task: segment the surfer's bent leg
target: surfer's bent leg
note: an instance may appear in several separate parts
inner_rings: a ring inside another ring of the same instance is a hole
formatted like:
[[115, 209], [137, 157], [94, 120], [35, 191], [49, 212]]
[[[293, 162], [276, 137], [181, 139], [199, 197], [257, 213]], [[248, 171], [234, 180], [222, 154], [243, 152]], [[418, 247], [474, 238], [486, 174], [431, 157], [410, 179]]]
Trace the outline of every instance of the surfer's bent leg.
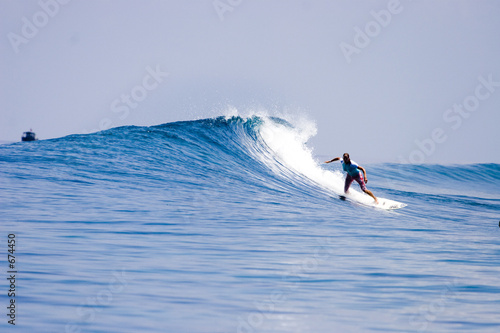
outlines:
[[352, 183], [354, 179], [348, 174], [347, 175], [345, 181], [344, 192], [347, 193], [351, 184]]
[[361, 188], [364, 192], [367, 190], [366, 185], [364, 181], [363, 175], [360, 172], [357, 177], [353, 179], [357, 181]]
[[361, 173], [357, 176], [359, 177], [354, 178], [358, 183], [363, 191], [364, 192], [372, 197], [378, 205], [378, 200], [370, 190], [368, 190], [364, 181], [363, 175]]

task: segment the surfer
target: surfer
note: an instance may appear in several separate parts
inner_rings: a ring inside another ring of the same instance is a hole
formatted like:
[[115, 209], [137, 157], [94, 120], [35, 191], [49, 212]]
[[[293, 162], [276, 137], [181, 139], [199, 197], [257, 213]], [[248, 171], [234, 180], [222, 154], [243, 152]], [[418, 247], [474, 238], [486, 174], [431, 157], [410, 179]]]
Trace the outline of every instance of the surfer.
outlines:
[[[359, 184], [364, 193], [368, 194], [370, 196], [374, 199], [376, 204], [378, 204], [378, 200], [371, 191], [366, 188], [365, 182], [368, 182], [366, 174], [366, 170], [355, 162], [351, 160], [348, 153], [344, 153], [341, 161], [341, 157], [336, 157], [331, 160], [324, 162], [329, 163], [340, 160], [344, 171], [346, 171], [347, 175], [345, 181], [344, 192], [348, 193], [349, 188], [354, 179], [359, 183]], [[363, 176], [359, 171], [360, 169], [363, 173]]]

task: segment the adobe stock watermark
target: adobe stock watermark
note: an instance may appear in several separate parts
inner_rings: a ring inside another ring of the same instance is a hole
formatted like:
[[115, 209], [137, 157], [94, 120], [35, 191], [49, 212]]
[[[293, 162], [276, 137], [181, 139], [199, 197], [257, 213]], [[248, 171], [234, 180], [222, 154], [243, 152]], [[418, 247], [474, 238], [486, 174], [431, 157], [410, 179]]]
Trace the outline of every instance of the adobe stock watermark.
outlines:
[[[444, 111], [442, 117], [445, 123], [450, 125], [451, 130], [456, 131], [461, 127], [464, 119], [468, 119], [474, 112], [478, 110], [482, 102], [490, 98], [497, 88], [500, 88], [500, 81], [494, 81], [493, 74], [489, 74], [487, 78], [480, 76], [478, 78], [479, 84], [476, 85], [474, 92], [464, 98], [461, 104], [456, 103], [451, 107]], [[401, 163], [420, 164], [425, 162], [427, 157], [431, 156], [435, 151], [437, 146], [445, 142], [448, 138], [447, 131], [441, 127], [436, 127], [431, 131], [430, 136], [421, 140], [415, 140], [414, 142], [417, 147], [410, 152], [407, 159], [400, 155], [399, 159]]]
[[390, 0], [387, 4], [386, 8], [378, 11], [373, 10], [369, 12], [373, 19], [365, 23], [364, 30], [357, 26], [354, 27], [354, 35], [352, 44], [342, 41], [339, 46], [348, 64], [352, 63], [352, 57], [354, 54], [358, 54], [370, 44], [373, 38], [377, 37], [381, 32], [385, 28], [391, 23], [393, 16], [403, 12], [403, 7], [399, 0]]
[[289, 284], [285, 287], [271, 292], [266, 300], [259, 302], [254, 302], [255, 310], [247, 314], [246, 318], [238, 317], [238, 322], [236, 330], [237, 333], [253, 333], [263, 326], [265, 320], [270, 318], [276, 310], [276, 307], [281, 303], [286, 302], [292, 293], [300, 287], [299, 283], [304, 280], [312, 273], [317, 271], [319, 264], [321, 260], [328, 260], [334, 253], [330, 246], [333, 242], [330, 236], [326, 241], [318, 246], [315, 250], [313, 256], [305, 259], [300, 263], [296, 265], [282, 277], [283, 282]]
[[39, 0], [38, 4], [41, 10], [38, 11], [33, 14], [30, 19], [24, 15], [21, 20], [22, 24], [20, 34], [8, 32], [7, 37], [15, 53], [20, 53], [20, 46], [27, 43], [38, 35], [39, 31], [47, 25], [51, 19], [55, 17], [60, 11], [61, 7], [67, 4], [72, 0]]
[[146, 74], [143, 78], [141, 83], [134, 86], [130, 91], [130, 93], [124, 93], [120, 95], [120, 97], [113, 100], [110, 105], [110, 111], [115, 114], [114, 120], [109, 117], [102, 118], [99, 122], [97, 129], [89, 130], [85, 129], [81, 132], [86, 134], [104, 130], [111, 128], [117, 116], [120, 120], [125, 120], [129, 115], [131, 110], [137, 108], [141, 102], [145, 100], [150, 92], [158, 88], [159, 86], [169, 74], [169, 73], [162, 71], [159, 65], [154, 69], [149, 66], [145, 67]]
[[227, 12], [231, 12], [243, 2], [243, 0], [214, 0], [212, 4], [220, 20], [220, 21], [224, 21], [225, 17], [224, 16]]
[[422, 332], [426, 331], [429, 325], [436, 320], [438, 315], [439, 315], [445, 310], [448, 303], [454, 300], [457, 296], [456, 287], [457, 289], [457, 280], [455, 279], [454, 281], [446, 283], [446, 286], [438, 298], [434, 299], [433, 301], [426, 305], [421, 306], [417, 314], [412, 315], [409, 319], [409, 324], [414, 327], [418, 327], [418, 331]]
[[81, 325], [93, 322], [95, 320], [97, 313], [101, 312], [104, 306], [110, 305], [113, 301], [115, 295], [124, 291], [127, 286], [129, 279], [122, 268], [121, 272], [114, 272], [107, 286], [99, 291], [92, 297], [87, 297], [86, 299], [76, 310], [79, 320], [75, 322], [70, 322], [65, 325], [65, 333], [78, 333], [82, 332]]

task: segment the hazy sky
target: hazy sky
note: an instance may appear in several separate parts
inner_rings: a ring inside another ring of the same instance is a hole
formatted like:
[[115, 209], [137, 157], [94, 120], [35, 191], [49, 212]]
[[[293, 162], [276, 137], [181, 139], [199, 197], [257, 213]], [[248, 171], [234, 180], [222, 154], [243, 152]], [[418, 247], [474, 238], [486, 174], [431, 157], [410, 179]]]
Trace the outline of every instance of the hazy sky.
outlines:
[[318, 133], [308, 144], [318, 154], [337, 156], [346, 151], [358, 162], [465, 163], [500, 162], [500, 1], [434, 1], [232, 0], [119, 0], [46, 0], [36, 1], [0, 0], [0, 74], [0, 140], [19, 141], [22, 132], [31, 128], [43, 139], [131, 124], [149, 125], [223, 115], [229, 105], [245, 112], [254, 109], [267, 109], [271, 115], [276, 112], [305, 115], [317, 124]]

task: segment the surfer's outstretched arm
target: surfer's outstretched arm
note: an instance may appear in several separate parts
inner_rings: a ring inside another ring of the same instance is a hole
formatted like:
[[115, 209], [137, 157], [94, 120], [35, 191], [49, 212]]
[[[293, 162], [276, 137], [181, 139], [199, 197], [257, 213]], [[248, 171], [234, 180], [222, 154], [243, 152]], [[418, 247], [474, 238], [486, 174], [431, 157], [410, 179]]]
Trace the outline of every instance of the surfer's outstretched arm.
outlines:
[[336, 157], [331, 160], [327, 161], [325, 161], [325, 163], [329, 163], [340, 160], [340, 157]]

